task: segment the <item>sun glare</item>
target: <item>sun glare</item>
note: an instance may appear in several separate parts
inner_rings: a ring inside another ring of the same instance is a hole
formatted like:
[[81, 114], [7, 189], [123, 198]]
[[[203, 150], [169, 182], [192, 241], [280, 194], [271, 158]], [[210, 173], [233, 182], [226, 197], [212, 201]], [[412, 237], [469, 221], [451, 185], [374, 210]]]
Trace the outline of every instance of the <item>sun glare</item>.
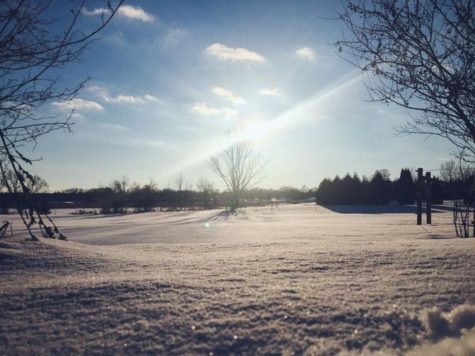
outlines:
[[254, 120], [247, 123], [244, 128], [242, 132], [243, 138], [255, 144], [262, 143], [270, 135], [271, 131], [269, 123], [264, 122], [260, 121], [254, 121]]
[[170, 169], [163, 178], [169, 178], [173, 177], [178, 173], [192, 166], [205, 161], [237, 142], [244, 141], [249, 141], [255, 145], [262, 145], [278, 132], [290, 128], [307, 119], [309, 115], [315, 115], [315, 112], [320, 106], [328, 108], [328, 100], [340, 94], [355, 84], [360, 83], [361, 77], [358, 71], [353, 71], [340, 78], [330, 85], [271, 119], [265, 120], [258, 117], [253, 117], [242, 122], [234, 131], [230, 136], [222, 137], [210, 142], [206, 142], [195, 149], [196, 154], [180, 164]]

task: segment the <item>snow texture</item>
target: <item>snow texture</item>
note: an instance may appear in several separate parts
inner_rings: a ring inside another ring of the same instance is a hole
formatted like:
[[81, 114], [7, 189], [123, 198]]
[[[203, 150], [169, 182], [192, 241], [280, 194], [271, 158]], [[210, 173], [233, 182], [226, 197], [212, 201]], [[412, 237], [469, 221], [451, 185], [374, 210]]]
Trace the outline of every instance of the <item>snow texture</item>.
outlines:
[[428, 311], [425, 320], [425, 324], [427, 329], [433, 338], [437, 339], [442, 337], [458, 335], [465, 329], [470, 329], [475, 327], [475, 306], [467, 305], [460, 305], [449, 313], [444, 313], [436, 307]]
[[[114, 216], [77, 216], [58, 210], [55, 221], [71, 241], [43, 240], [39, 243], [9, 238], [0, 240], [0, 354], [136, 353], [155, 354], [254, 354], [258, 353], [323, 355], [368, 353], [393, 354], [449, 354], [456, 344], [472, 355], [475, 331], [466, 330], [473, 326], [475, 298], [475, 240], [454, 238], [450, 212], [434, 213], [432, 226], [415, 226], [415, 214], [396, 212], [375, 214], [373, 209], [362, 214], [337, 213], [323, 207], [303, 204], [287, 206], [246, 209], [243, 214], [228, 216], [221, 211], [163, 212]], [[15, 235], [21, 235], [20, 222], [14, 220]]]
[[462, 331], [461, 337], [447, 337], [434, 344], [429, 343], [419, 346], [408, 352], [409, 355], [414, 356], [448, 356], [446, 355], [468, 356], [475, 355], [475, 329]]

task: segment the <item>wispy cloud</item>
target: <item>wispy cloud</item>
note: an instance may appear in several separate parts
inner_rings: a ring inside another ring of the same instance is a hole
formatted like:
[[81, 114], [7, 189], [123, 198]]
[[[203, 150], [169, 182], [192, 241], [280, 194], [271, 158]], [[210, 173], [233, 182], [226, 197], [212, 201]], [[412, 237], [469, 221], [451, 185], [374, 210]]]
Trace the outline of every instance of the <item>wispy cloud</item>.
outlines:
[[102, 111], [104, 110], [103, 106], [96, 102], [79, 98], [75, 98], [67, 101], [63, 101], [57, 102], [59, 101], [52, 102], [52, 105], [59, 110], [63, 111], [78, 110], [89, 110]]
[[84, 15], [89, 16], [100, 16], [109, 14], [112, 12], [108, 9], [104, 8], [96, 8], [92, 10], [89, 10], [85, 7], [81, 10]]
[[153, 101], [158, 101], [160, 100], [156, 97], [149, 94], [145, 94], [147, 95], [144, 95], [144, 97], [146, 100]]
[[251, 62], [262, 63], [266, 62], [265, 57], [257, 53], [244, 48], [232, 48], [222, 44], [218, 43], [214, 43], [205, 49], [205, 52], [210, 55], [215, 57], [220, 60], [226, 61], [230, 61]]
[[127, 131], [131, 130], [127, 127], [126, 126], [114, 123], [106, 122], [102, 122], [94, 121], [92, 125], [97, 126], [108, 131], [112, 130], [120, 132]]
[[162, 140], [148, 139], [141, 138], [137, 139], [133, 138], [127, 140], [129, 145], [137, 146], [150, 147], [161, 147], [165, 144], [164, 143]]
[[191, 111], [192, 111], [201, 115], [206, 116], [213, 116], [221, 114], [221, 110], [216, 108], [210, 107], [206, 104], [201, 102], [197, 102], [192, 106]]
[[[147, 12], [142, 8], [138, 6], [122, 5], [117, 11], [117, 17], [123, 17], [128, 19], [137, 20], [145, 22], [153, 22], [155, 19], [153, 15]], [[110, 14], [112, 12], [108, 9], [104, 8], [96, 8], [92, 10], [86, 8], [82, 8], [82, 13], [87, 16], [101, 16]]]
[[137, 96], [125, 95], [117, 95], [117, 96], [109, 98], [105, 101], [116, 103], [120, 103], [137, 104], [144, 104], [145, 100], [142, 98]]
[[259, 95], [268, 96], [281, 96], [281, 94], [277, 88], [264, 88], [259, 91]]
[[111, 96], [108, 91], [108, 90], [102, 87], [94, 86], [90, 86], [92, 87], [88, 87], [88, 90], [93, 93], [99, 98], [105, 102], [110, 103], [115, 103], [138, 104], [144, 104], [148, 102], [154, 101], [155, 102], [159, 100], [158, 98], [152, 95], [147, 94], [143, 96], [125, 95], [121, 94], [116, 96]]
[[164, 44], [167, 46], [175, 46], [177, 45], [184, 40], [190, 35], [190, 33], [187, 29], [181, 28], [170, 28], [166, 33], [164, 39]]
[[296, 55], [303, 59], [313, 62], [315, 59], [315, 55], [313, 51], [310, 47], [304, 47], [297, 50], [295, 51]]
[[237, 116], [238, 112], [237, 110], [228, 108], [222, 108], [221, 110], [225, 117], [228, 118], [233, 118]]
[[228, 108], [216, 108], [208, 106], [206, 103], [201, 102], [197, 102], [192, 106], [191, 111], [192, 111], [203, 116], [217, 116], [221, 115], [225, 118], [231, 118], [236, 117], [237, 113], [237, 110], [232, 109]]
[[242, 104], [246, 102], [245, 99], [235, 95], [232, 91], [221, 87], [216, 87], [212, 89], [213, 93], [219, 96], [223, 97], [234, 104]]
[[84, 119], [85, 117], [85, 116], [77, 112], [73, 112], [75, 113], [72, 113], [71, 117], [75, 119]]

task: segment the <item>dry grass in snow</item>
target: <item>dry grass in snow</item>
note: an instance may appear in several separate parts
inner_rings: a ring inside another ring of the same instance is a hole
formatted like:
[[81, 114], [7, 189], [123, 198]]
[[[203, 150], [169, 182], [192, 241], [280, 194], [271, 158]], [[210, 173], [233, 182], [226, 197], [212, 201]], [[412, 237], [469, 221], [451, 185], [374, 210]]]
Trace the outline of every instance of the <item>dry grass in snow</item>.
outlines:
[[[0, 244], [0, 351], [6, 354], [39, 353], [217, 354], [294, 353], [320, 354], [381, 352], [392, 354], [421, 351], [423, 347], [441, 350], [449, 343], [473, 345], [474, 335], [470, 328], [475, 300], [475, 239], [455, 239], [451, 222], [451, 213], [435, 213], [433, 226], [415, 226], [415, 215], [410, 213], [360, 214], [342, 214], [312, 205], [281, 206], [276, 212], [269, 208], [247, 209], [244, 214], [228, 216], [219, 211], [178, 212], [115, 216], [76, 216], [57, 211], [56, 222], [71, 241], [66, 242], [45, 240], [39, 243], [4, 238]], [[445, 332], [438, 332], [437, 320], [446, 326]]]

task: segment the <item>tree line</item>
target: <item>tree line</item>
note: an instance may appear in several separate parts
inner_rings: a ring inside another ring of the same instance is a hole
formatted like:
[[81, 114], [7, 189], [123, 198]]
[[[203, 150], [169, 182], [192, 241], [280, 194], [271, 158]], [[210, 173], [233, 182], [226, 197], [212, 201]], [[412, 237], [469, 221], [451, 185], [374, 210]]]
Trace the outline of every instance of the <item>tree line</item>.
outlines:
[[[353, 175], [347, 174], [341, 179], [338, 175], [331, 179], [325, 178], [320, 184], [316, 192], [316, 199], [319, 204], [338, 205], [385, 205], [391, 202], [396, 202], [401, 205], [414, 203], [417, 198], [417, 182], [412, 170], [405, 168], [400, 171], [399, 179], [391, 180], [388, 171], [384, 169], [378, 170], [369, 178], [364, 175], [361, 179], [355, 172]], [[445, 200], [467, 200], [472, 189], [475, 176], [475, 171], [472, 167], [457, 164], [452, 160], [441, 165], [440, 169], [436, 170], [439, 174], [433, 178], [430, 185], [432, 203], [441, 204]], [[427, 199], [424, 194], [423, 199]]]
[[[51, 193], [46, 192], [43, 190], [32, 193], [37, 206], [45, 212], [52, 208], [75, 208], [81, 213], [118, 214], [133, 211], [139, 213], [152, 211], [156, 209], [167, 211], [173, 211], [222, 208], [231, 206], [234, 202], [235, 197], [233, 192], [217, 190], [213, 183], [204, 177], [197, 181], [195, 190], [190, 183], [178, 184], [183, 178], [179, 176], [176, 181], [175, 187], [159, 189], [158, 184], [152, 181], [145, 184], [130, 183], [125, 177], [112, 181], [108, 186], [89, 189], [73, 188]], [[305, 185], [300, 189], [287, 186], [276, 189], [269, 189], [255, 188], [244, 191], [240, 198], [241, 206], [261, 206], [282, 203], [291, 204], [306, 201], [314, 201], [316, 189], [308, 189]], [[15, 206], [15, 195], [4, 191], [0, 196], [0, 212], [4, 214]]]
[[[38, 176], [34, 176], [37, 183], [30, 188], [35, 206], [43, 213], [48, 213], [50, 208], [75, 208], [84, 213], [89, 212], [104, 214], [117, 214], [133, 211], [138, 213], [151, 211], [158, 209], [166, 211], [210, 209], [229, 207], [234, 204], [236, 197], [232, 190], [221, 191], [215, 188], [214, 184], [206, 178], [200, 178], [194, 186], [186, 181], [181, 173], [176, 179], [174, 189], [170, 187], [159, 189], [158, 184], [152, 180], [146, 184], [130, 183], [126, 177], [114, 180], [108, 186], [89, 189], [72, 188], [52, 193], [45, 192], [49, 185]], [[331, 179], [325, 178], [317, 188], [283, 186], [278, 189], [249, 188], [240, 194], [240, 206], [263, 206], [271, 204], [290, 204], [304, 202], [316, 202], [322, 205], [385, 205], [391, 202], [402, 204], [413, 204], [416, 199], [417, 182], [411, 169], [402, 169], [398, 178], [392, 181], [386, 169], [376, 170], [370, 178], [347, 174], [342, 179], [338, 175]], [[431, 199], [433, 203], [441, 203], [445, 200], [470, 200], [475, 174], [475, 170], [469, 166], [461, 166], [452, 160], [441, 165], [431, 183]], [[0, 213], [8, 213], [9, 209], [15, 208], [15, 195], [4, 190], [0, 195]], [[16, 180], [12, 178], [10, 185], [15, 187]]]
[[[47, 192], [48, 185], [40, 176], [34, 176], [33, 184], [29, 186], [35, 206], [43, 213], [48, 213], [50, 208], [70, 208], [81, 209], [81, 212], [93, 212], [103, 214], [115, 214], [133, 211], [139, 213], [152, 211], [157, 208], [164, 211], [179, 210], [212, 209], [232, 206], [235, 202], [236, 196], [234, 192], [229, 190], [223, 191], [216, 189], [214, 184], [206, 178], [198, 179], [194, 189], [191, 183], [185, 181], [181, 173], [176, 179], [174, 189], [170, 187], [159, 189], [158, 184], [152, 180], [145, 184], [132, 183], [125, 177], [113, 180], [108, 186], [89, 189], [72, 188], [52, 193]], [[249, 188], [240, 193], [240, 206], [260, 206], [283, 203], [290, 204], [304, 202], [316, 202], [322, 205], [385, 205], [391, 202], [396, 202], [401, 205], [415, 203], [417, 191], [417, 182], [411, 169], [401, 169], [399, 178], [391, 181], [389, 172], [384, 169], [378, 170], [370, 177], [346, 174], [342, 179], [337, 175], [334, 179], [325, 178], [317, 188], [283, 186], [278, 189]], [[441, 203], [445, 200], [470, 200], [475, 174], [475, 169], [468, 165], [461, 165], [452, 160], [441, 165], [431, 183], [431, 199], [433, 203]], [[8, 213], [9, 209], [15, 208], [15, 195], [6, 191], [5, 184], [2, 179], [0, 189], [0, 213]], [[6, 175], [10, 178], [10, 186], [14, 187], [19, 184], [13, 174]]]

